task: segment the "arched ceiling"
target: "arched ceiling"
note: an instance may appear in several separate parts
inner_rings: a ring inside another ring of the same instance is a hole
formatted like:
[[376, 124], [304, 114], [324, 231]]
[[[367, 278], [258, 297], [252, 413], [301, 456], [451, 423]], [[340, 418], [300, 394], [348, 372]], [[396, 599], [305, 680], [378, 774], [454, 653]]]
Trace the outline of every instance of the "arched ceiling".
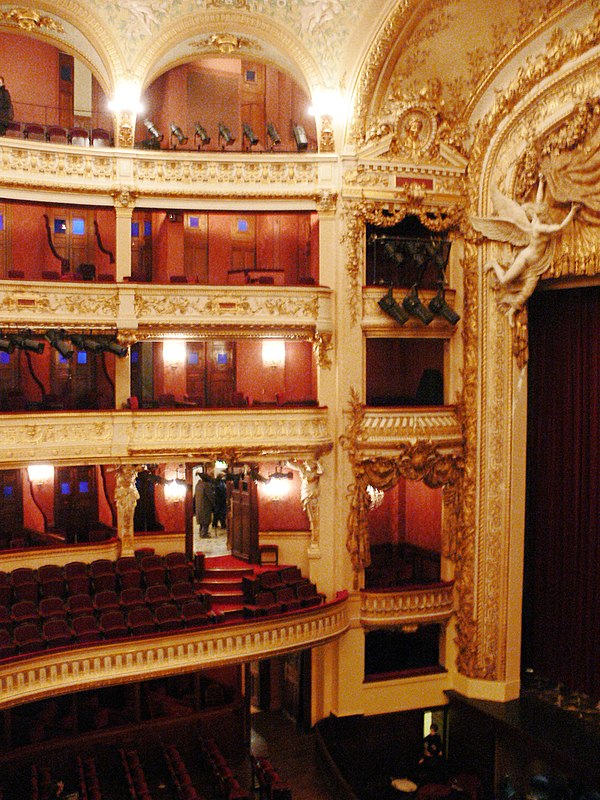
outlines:
[[92, 67], [110, 96], [118, 79], [132, 79], [141, 86], [188, 57], [222, 54], [222, 37], [232, 35], [237, 40], [236, 55], [274, 64], [288, 73], [312, 94], [319, 89], [337, 90], [353, 98], [353, 111], [365, 129], [406, 97], [426, 90], [452, 122], [474, 120], [509, 82], [517, 69], [561, 29], [581, 28], [590, 21], [599, 0], [375, 0], [93, 0], [41, 0], [26, 7], [0, 3], [0, 26], [5, 30], [29, 32], [79, 56]]

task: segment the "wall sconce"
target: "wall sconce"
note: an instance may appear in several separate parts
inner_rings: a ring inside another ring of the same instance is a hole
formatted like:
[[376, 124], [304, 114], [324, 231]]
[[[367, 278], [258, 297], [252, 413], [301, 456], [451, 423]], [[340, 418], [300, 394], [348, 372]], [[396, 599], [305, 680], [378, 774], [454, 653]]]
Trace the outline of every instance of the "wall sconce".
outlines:
[[258, 144], [259, 140], [254, 133], [251, 127], [248, 123], [243, 123], [243, 138], [248, 142], [247, 149], [249, 151], [251, 147]]
[[178, 146], [172, 142], [175, 138], [179, 145], [185, 145], [188, 141], [188, 139], [182, 131], [180, 127], [173, 122], [172, 121], [170, 125], [171, 135], [171, 145], [174, 150]]
[[185, 365], [187, 349], [185, 340], [181, 339], [171, 339], [163, 341], [163, 363], [167, 366], [174, 368]]
[[195, 142], [200, 150], [202, 146], [210, 144], [211, 138], [208, 134], [206, 130], [198, 121], [195, 125]]
[[293, 126], [293, 135], [296, 145], [298, 151], [306, 151], [308, 147], [308, 138], [305, 131], [304, 127], [297, 124]]
[[366, 488], [367, 493], [369, 498], [369, 510], [375, 509], [381, 505], [384, 499], [384, 491], [376, 488], [369, 484]]
[[163, 487], [165, 499], [170, 502], [179, 502], [185, 499], [187, 491], [187, 484], [185, 478], [180, 476], [180, 469], [184, 469], [180, 464], [175, 471], [174, 477], [172, 479], [165, 482]]
[[219, 121], [218, 127], [219, 135], [218, 133], [219, 145], [223, 151], [225, 146], [229, 146], [235, 142], [235, 137], [231, 133], [228, 127], [223, 123]]
[[267, 133], [268, 137], [271, 141], [271, 150], [277, 145], [281, 144], [281, 138], [278, 133], [273, 123], [268, 121], [267, 126]]
[[36, 464], [27, 466], [28, 475], [30, 482], [36, 484], [48, 483], [54, 478], [54, 466], [47, 464]]
[[268, 368], [282, 368], [285, 364], [285, 341], [272, 339], [267, 339], [262, 341], [262, 357], [263, 367]]

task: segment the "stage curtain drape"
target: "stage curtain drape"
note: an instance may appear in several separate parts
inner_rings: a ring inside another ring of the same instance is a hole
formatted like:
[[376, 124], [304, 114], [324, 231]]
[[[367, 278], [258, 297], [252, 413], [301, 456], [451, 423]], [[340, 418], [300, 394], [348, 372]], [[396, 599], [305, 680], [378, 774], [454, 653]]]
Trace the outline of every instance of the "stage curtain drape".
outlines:
[[600, 697], [600, 424], [600, 286], [582, 289], [538, 292], [529, 301], [528, 430], [527, 449], [527, 493], [523, 622], [523, 667], [531, 667], [540, 675], [574, 690]]

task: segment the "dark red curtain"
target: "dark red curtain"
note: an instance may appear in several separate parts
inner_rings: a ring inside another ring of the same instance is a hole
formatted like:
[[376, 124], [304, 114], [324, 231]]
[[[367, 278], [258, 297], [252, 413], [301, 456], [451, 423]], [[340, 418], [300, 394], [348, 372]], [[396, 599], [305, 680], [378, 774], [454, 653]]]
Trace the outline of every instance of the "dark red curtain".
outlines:
[[529, 302], [529, 331], [527, 487], [523, 621], [523, 668], [531, 667], [540, 675], [575, 690], [600, 695], [600, 287], [534, 293]]

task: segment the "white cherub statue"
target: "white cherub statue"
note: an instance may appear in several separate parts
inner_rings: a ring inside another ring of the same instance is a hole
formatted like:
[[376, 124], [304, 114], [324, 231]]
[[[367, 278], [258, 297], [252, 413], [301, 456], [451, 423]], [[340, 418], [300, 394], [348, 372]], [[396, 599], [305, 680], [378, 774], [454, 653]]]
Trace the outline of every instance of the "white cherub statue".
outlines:
[[554, 236], [569, 224], [579, 209], [579, 204], [573, 204], [570, 211], [560, 223], [548, 222], [548, 205], [544, 200], [544, 180], [540, 175], [535, 202], [521, 205], [502, 194], [494, 185], [491, 190], [492, 200], [497, 216], [484, 218], [472, 217], [470, 222], [476, 230], [482, 233], [488, 238], [496, 241], [507, 242], [521, 249], [512, 261], [502, 266], [494, 257], [485, 264], [485, 272], [493, 270], [500, 286], [505, 289], [498, 304], [508, 306], [509, 324], [514, 325], [514, 316], [522, 307], [534, 290], [539, 278], [551, 265], [554, 251]]

